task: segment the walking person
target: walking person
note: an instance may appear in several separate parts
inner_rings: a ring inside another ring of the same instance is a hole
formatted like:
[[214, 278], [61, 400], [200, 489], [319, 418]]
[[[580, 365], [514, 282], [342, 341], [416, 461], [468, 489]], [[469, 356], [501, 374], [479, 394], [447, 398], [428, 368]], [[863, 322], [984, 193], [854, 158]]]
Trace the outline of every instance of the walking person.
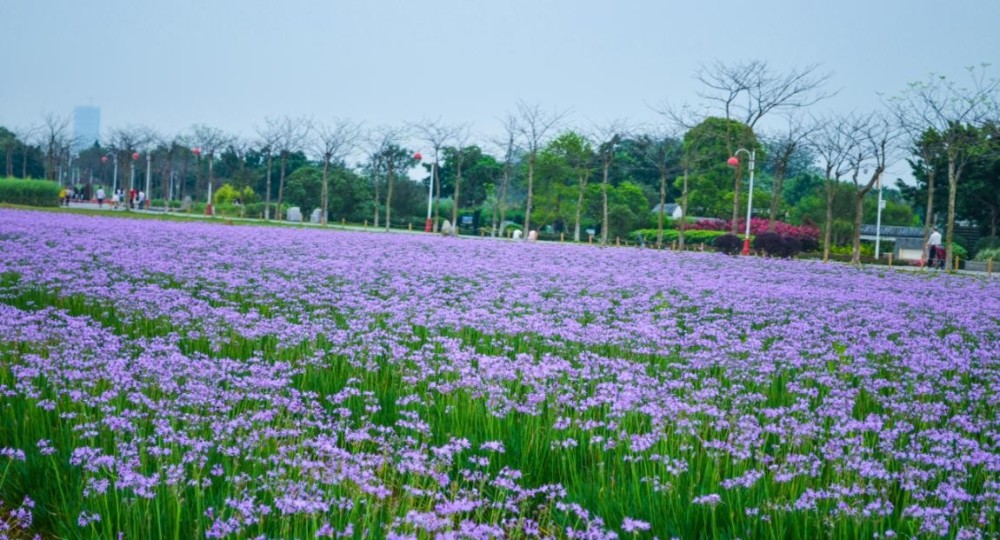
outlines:
[[105, 197], [105, 193], [103, 189], [104, 188], [98, 188], [96, 193], [96, 197], [98, 204], [99, 208], [102, 208]]
[[926, 247], [928, 253], [927, 266], [934, 268], [936, 263], [940, 265], [943, 268], [944, 263], [943, 256], [940, 252], [941, 250], [941, 235], [936, 225], [929, 236]]

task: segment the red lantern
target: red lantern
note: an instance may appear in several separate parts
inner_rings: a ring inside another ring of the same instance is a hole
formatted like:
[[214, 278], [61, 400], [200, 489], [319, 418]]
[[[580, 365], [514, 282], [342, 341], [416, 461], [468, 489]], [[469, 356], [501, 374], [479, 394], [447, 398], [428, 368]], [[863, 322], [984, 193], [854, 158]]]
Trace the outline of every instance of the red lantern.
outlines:
[[132, 159], [134, 160], [138, 160], [140, 156], [141, 155], [137, 152], [134, 152], [132, 155]]
[[731, 157], [727, 160], [727, 164], [730, 166], [735, 167], [739, 166], [740, 163], [738, 158], [734, 156], [732, 157]]
[[416, 152], [413, 154], [413, 158], [418, 161], [422, 160], [422, 155], [420, 152]]
[[108, 157], [106, 156], [102, 156], [101, 158], [101, 162], [103, 163], [107, 163], [108, 161]]
[[195, 156], [200, 156], [201, 152], [201, 151], [200, 147], [196, 147], [192, 148], [192, 151]]

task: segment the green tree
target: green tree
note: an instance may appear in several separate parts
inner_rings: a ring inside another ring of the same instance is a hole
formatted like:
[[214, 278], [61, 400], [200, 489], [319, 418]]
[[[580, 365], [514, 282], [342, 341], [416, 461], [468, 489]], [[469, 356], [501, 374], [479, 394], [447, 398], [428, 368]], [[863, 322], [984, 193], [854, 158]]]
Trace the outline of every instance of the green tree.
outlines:
[[[690, 163], [691, 174], [689, 192], [689, 205], [696, 212], [705, 217], [727, 218], [727, 210], [733, 203], [734, 194], [732, 189], [733, 185], [734, 171], [726, 162], [733, 152], [732, 141], [739, 141], [738, 146], [748, 149], [756, 149], [758, 163], [764, 161], [765, 155], [752, 132], [748, 132], [746, 125], [736, 121], [713, 117], [709, 117], [690, 129], [684, 136], [684, 150]], [[737, 168], [735, 174], [740, 174], [741, 168]], [[740, 135], [734, 139], [734, 133]]]

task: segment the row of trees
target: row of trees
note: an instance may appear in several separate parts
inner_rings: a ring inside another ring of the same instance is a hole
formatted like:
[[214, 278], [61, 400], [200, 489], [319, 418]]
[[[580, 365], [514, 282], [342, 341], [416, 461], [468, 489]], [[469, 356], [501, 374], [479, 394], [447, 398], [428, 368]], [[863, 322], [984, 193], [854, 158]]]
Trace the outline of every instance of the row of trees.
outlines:
[[[201, 124], [175, 136], [167, 136], [136, 125], [111, 130], [104, 141], [73, 156], [67, 120], [49, 116], [37, 130], [0, 130], [0, 146], [8, 176], [38, 176], [85, 182], [131, 184], [145, 173], [153, 187], [150, 197], [207, 199], [222, 181], [233, 188], [225, 193], [261, 194], [264, 218], [279, 218], [286, 203], [320, 209], [322, 218], [371, 219], [377, 227], [422, 217], [430, 190], [435, 231], [445, 217], [456, 224], [460, 215], [475, 214], [480, 224], [497, 234], [509, 220], [529, 229], [551, 228], [580, 240], [585, 228], [600, 229], [600, 243], [655, 222], [660, 242], [665, 225], [664, 202], [679, 202], [683, 214], [728, 219], [735, 233], [745, 198], [746, 159], [733, 169], [726, 160], [743, 148], [756, 156], [755, 214], [767, 217], [822, 225], [824, 257], [848, 222], [855, 261], [860, 257], [860, 230], [866, 203], [893, 161], [910, 160], [918, 186], [900, 184], [887, 212], [886, 224], [914, 224], [906, 203], [922, 208], [927, 229], [947, 199], [947, 240], [950, 245], [957, 216], [989, 224], [994, 235], [1000, 214], [997, 198], [997, 81], [985, 78], [985, 68], [971, 71], [972, 86], [961, 86], [936, 76], [911, 86], [870, 114], [809, 115], [809, 109], [832, 95], [824, 87], [829, 77], [814, 65], [779, 74], [762, 61], [707, 66], [699, 72], [702, 109], [662, 105], [663, 124], [652, 128], [616, 120], [579, 129], [567, 125], [568, 114], [521, 102], [504, 120], [499, 136], [475, 145], [468, 125], [432, 121], [370, 129], [343, 118], [325, 124], [302, 117], [267, 119], [251, 137], [238, 137]], [[423, 181], [411, 181], [418, 166], [423, 166]], [[683, 245], [685, 220], [679, 221], [679, 240]], [[418, 161], [413, 146], [428, 154]], [[935, 179], [947, 176], [947, 190]], [[661, 213], [649, 212], [658, 203]]]

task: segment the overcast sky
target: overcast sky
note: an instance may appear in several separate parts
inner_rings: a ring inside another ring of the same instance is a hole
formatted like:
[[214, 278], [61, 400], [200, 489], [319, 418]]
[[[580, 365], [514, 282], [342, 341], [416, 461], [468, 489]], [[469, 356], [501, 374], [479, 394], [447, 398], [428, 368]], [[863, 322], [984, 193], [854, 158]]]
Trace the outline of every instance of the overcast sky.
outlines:
[[660, 120], [651, 108], [665, 103], [698, 105], [696, 70], [717, 61], [762, 60], [778, 70], [818, 63], [833, 74], [828, 87], [840, 93], [816, 111], [867, 111], [879, 106], [878, 93], [894, 94], [932, 72], [961, 77], [963, 67], [997, 61], [1000, 50], [1000, 0], [836, 0], [681, 1], [593, 0], [312, 0], [1, 0], [0, 5], [0, 50], [4, 50], [0, 91], [0, 125], [19, 127], [39, 123], [46, 113], [69, 115], [75, 105], [93, 105], [101, 108], [102, 130], [132, 124], [148, 125], [171, 135], [198, 122], [250, 137], [266, 117], [307, 115], [319, 121], [346, 116], [373, 126], [431, 119], [469, 123], [478, 135], [499, 132], [499, 120], [521, 100], [552, 110], [570, 110], [568, 124], [582, 127], [619, 117], [649, 123]]

